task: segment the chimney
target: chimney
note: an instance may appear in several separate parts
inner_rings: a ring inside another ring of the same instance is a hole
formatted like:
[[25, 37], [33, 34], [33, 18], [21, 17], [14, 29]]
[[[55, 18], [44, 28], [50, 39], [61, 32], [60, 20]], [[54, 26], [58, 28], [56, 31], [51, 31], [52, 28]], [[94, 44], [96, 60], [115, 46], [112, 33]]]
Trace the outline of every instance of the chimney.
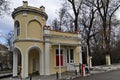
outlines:
[[45, 12], [45, 8], [46, 7], [42, 6], [40, 7], [41, 11]]
[[23, 1], [23, 6], [28, 6], [28, 2], [27, 1]]

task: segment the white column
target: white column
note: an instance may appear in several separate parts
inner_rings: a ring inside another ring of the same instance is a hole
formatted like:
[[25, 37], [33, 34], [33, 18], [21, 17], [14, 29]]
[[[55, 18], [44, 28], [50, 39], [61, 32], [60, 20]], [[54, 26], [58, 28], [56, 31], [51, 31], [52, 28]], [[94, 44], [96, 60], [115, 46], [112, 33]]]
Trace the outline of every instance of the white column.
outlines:
[[26, 55], [22, 55], [22, 63], [21, 67], [22, 65], [21, 75], [22, 79], [25, 80], [28, 76], [29, 78], [28, 73], [28, 59], [29, 55], [26, 51]]
[[49, 43], [45, 43], [45, 73], [46, 75], [50, 75], [50, 58], [49, 53], [50, 55], [49, 50], [50, 50], [49, 47]]
[[82, 63], [82, 51], [81, 46], [77, 47], [79, 48], [79, 61], [81, 65]]
[[[29, 53], [27, 51], [25, 61], [25, 76], [23, 74], [23, 78], [24, 77], [28, 77], [28, 58], [29, 60], [28, 56], [29, 58]], [[22, 65], [24, 65], [24, 59], [22, 57]], [[24, 68], [24, 66], [21, 67]], [[21, 72], [23, 73], [23, 71]]]
[[61, 78], [61, 53], [60, 42], [59, 45], [59, 75]]
[[[50, 46], [49, 48], [50, 44], [49, 41], [49, 37], [45, 37], [45, 75], [50, 75]], [[45, 29], [47, 30], [44, 30], [44, 35], [49, 35], [50, 34], [50, 30], [49, 29]]]
[[79, 47], [78, 45], [79, 53], [78, 51], [79, 55], [79, 61], [82, 65], [82, 50], [80, 44], [81, 46], [81, 40], [80, 42], [81, 38], [82, 38], [80, 33], [78, 33], [78, 38], [79, 42], [78, 40]]
[[17, 53], [14, 52], [13, 55], [13, 77], [19, 76], [16, 74], [18, 73], [17, 68], [18, 61], [18, 57]]
[[45, 74], [44, 71], [44, 56], [42, 52], [41, 52], [39, 57], [40, 59], [40, 65], [39, 63], [40, 69], [40, 75], [44, 75]]

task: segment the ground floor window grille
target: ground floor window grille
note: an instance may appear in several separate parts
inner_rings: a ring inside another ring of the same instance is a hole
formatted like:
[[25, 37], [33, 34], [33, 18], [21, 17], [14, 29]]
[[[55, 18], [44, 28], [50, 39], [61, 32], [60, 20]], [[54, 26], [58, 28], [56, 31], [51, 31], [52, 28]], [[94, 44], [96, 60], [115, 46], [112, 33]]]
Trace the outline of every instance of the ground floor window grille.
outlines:
[[[59, 55], [59, 50], [58, 49], [56, 49], [56, 66], [63, 66], [63, 50], [60, 50], [60, 55]], [[59, 59], [59, 58], [61, 58]], [[59, 57], [60, 56], [60, 57]], [[60, 61], [59, 61], [60, 60]], [[60, 62], [60, 63], [59, 63]]]

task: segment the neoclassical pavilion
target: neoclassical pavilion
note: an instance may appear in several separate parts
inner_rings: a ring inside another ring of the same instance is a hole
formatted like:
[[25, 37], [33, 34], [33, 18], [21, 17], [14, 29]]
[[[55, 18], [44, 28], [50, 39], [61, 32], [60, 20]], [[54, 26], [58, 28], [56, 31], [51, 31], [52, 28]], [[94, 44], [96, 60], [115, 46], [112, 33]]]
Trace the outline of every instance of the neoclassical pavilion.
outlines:
[[63, 73], [62, 72], [75, 70], [75, 69], [74, 65], [77, 64], [82, 63], [81, 49], [81, 45], [80, 40], [81, 37], [79, 32], [73, 33], [63, 32], [52, 30], [51, 30], [49, 26], [46, 26], [46, 23], [48, 16], [45, 12], [45, 7], [41, 6], [40, 8], [32, 7], [33, 6], [28, 6], [28, 2], [27, 1], [23, 1], [23, 5], [13, 10], [12, 16], [14, 20], [14, 35], [15, 33], [13, 60], [13, 77], [14, 77], [18, 76], [19, 68], [21, 68], [21, 74], [22, 78], [26, 78], [30, 74], [38, 72], [40, 76], [41, 75], [49, 75], [54, 74], [57, 72]]

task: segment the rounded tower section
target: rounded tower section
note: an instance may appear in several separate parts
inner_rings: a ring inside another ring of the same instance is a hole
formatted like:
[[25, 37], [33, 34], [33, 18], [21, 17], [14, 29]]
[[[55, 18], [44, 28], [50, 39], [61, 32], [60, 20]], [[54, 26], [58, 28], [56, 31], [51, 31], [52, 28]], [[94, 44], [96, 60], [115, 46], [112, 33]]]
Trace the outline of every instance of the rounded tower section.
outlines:
[[25, 39], [30, 40], [34, 40], [32, 39], [37, 40], [43, 40], [43, 27], [46, 23], [46, 21], [48, 17], [46, 13], [45, 12], [45, 8], [46, 7], [42, 6], [39, 8], [28, 6], [28, 2], [27, 1], [23, 1], [23, 5], [15, 9], [14, 10], [12, 14], [12, 16], [14, 20], [14, 25], [15, 39], [16, 41], [20, 40], [24, 40], [22, 39], [27, 40]]
[[18, 50], [15, 50], [14, 49], [13, 57], [14, 55], [13, 59], [14, 63], [13, 61], [13, 68], [14, 66], [13, 72], [13, 76], [17, 76], [18, 71], [19, 71], [17, 67], [18, 67], [18, 57], [17, 55], [18, 51], [21, 53], [21, 64], [20, 66], [21, 70], [21, 74], [22, 78], [25, 78], [29, 76], [27, 75], [35, 72], [37, 72], [41, 75], [44, 75], [44, 62], [43, 64], [44, 58], [43, 59], [44, 55], [44, 45], [43, 32], [43, 28], [46, 24], [47, 19], [48, 17], [46, 13], [45, 12], [45, 7], [41, 6], [40, 8], [32, 7], [33, 6], [28, 6], [28, 2], [27, 1], [23, 1], [23, 5], [19, 7], [18, 7], [13, 11], [12, 16], [14, 20], [14, 48]]

